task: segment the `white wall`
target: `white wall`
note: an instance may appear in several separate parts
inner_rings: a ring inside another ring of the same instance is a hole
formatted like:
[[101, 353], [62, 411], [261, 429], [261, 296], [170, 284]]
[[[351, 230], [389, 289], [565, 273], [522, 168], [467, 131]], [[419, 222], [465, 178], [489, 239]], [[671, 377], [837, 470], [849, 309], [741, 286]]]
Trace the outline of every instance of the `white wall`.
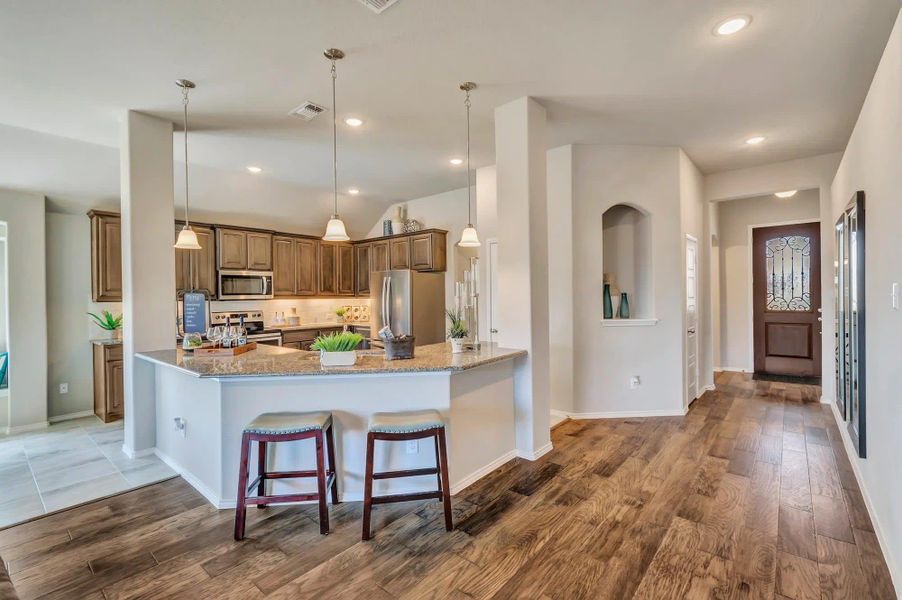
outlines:
[[[464, 187], [456, 190], [399, 203], [406, 212], [406, 217], [420, 222], [424, 229], [435, 228], [447, 230], [447, 251], [448, 263], [445, 278], [445, 307], [452, 307], [454, 300], [454, 281], [463, 280], [463, 271], [469, 267], [469, 257], [478, 255], [477, 250], [457, 247], [462, 230], [467, 226], [467, 189]], [[393, 217], [397, 205], [393, 205], [375, 222], [365, 237], [381, 237], [383, 233], [383, 219]], [[485, 242], [485, 237], [479, 226], [476, 210], [477, 189], [475, 185], [472, 191], [474, 195], [473, 216], [481, 241]]]
[[569, 145], [548, 150], [547, 157], [548, 249], [549, 340], [550, 358], [550, 402], [552, 410], [569, 413], [574, 411], [573, 392], [573, 344], [574, 334], [573, 301], [573, 146]]
[[[719, 254], [718, 293], [720, 314], [718, 336], [720, 353], [715, 362], [719, 369], [753, 371], [753, 361], [751, 347], [752, 337], [750, 303], [751, 286], [749, 232], [749, 227], [795, 221], [815, 221], [819, 219], [819, 189], [802, 190], [792, 198], [782, 199], [769, 195], [716, 203], [719, 227]], [[832, 237], [821, 241], [822, 247], [832, 245]]]
[[7, 339], [7, 270], [6, 259], [7, 255], [6, 248], [6, 240], [5, 225], [0, 225], [0, 352], [5, 352], [8, 344]]
[[8, 299], [8, 314], [15, 317], [10, 319], [8, 332], [10, 359], [8, 416], [7, 427], [13, 429], [45, 426], [47, 422], [47, 344], [44, 196], [0, 189], [0, 219], [7, 227], [8, 275], [9, 286]]
[[[866, 257], [866, 319], [867, 459], [858, 459], [850, 448], [849, 455], [858, 473], [897, 591], [902, 588], [902, 447], [899, 443], [899, 433], [902, 429], [902, 406], [899, 402], [899, 342], [902, 338], [902, 311], [891, 308], [890, 293], [892, 282], [902, 283], [902, 247], [899, 243], [902, 221], [902, 172], [899, 165], [902, 154], [902, 13], [901, 11], [832, 184], [832, 208], [829, 221], [831, 227], [856, 190], [865, 191]], [[849, 439], [841, 424], [844, 438]]]
[[[573, 264], [574, 331], [574, 339], [574, 409], [579, 414], [613, 414], [618, 413], [681, 414], [683, 406], [683, 283], [681, 228], [680, 152], [678, 148], [578, 145], [574, 147]], [[602, 213], [614, 204], [628, 204], [649, 212], [652, 235], [654, 317], [661, 319], [656, 325], [648, 327], [602, 327]], [[639, 375], [643, 382], [637, 389], [629, 390], [629, 377]]]

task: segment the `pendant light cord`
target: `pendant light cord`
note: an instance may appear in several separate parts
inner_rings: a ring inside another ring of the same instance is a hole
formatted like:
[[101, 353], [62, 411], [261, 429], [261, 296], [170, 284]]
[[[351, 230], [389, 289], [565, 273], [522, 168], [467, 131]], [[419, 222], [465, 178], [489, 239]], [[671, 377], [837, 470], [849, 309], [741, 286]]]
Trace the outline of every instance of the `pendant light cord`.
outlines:
[[189, 87], [182, 87], [183, 101], [183, 113], [184, 135], [185, 172], [185, 203], [186, 207], [185, 214], [186, 227], [190, 228], [189, 213], [189, 192], [188, 169], [188, 106], [189, 100], [188, 96], [189, 92]]
[[466, 148], [467, 154], [467, 175], [468, 183], [467, 187], [468, 195], [468, 227], [472, 227], [471, 204], [472, 204], [471, 193], [471, 179], [470, 156], [470, 109], [471, 105], [470, 96], [470, 91], [466, 90], [465, 106], [466, 108], [467, 134], [467, 144]]
[[337, 182], [337, 123], [336, 100], [336, 83], [337, 75], [335, 58], [331, 59], [332, 95], [333, 121], [333, 210], [333, 218], [338, 219], [337, 200], [337, 191], [338, 187]]

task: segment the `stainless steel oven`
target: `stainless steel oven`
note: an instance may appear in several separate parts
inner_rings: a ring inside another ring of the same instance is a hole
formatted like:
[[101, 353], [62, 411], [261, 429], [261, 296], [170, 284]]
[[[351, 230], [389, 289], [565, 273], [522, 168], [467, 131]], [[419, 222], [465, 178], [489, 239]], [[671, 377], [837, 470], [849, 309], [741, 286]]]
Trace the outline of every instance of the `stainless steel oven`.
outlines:
[[219, 270], [218, 300], [248, 300], [273, 299], [273, 289], [272, 285], [273, 273], [261, 271]]

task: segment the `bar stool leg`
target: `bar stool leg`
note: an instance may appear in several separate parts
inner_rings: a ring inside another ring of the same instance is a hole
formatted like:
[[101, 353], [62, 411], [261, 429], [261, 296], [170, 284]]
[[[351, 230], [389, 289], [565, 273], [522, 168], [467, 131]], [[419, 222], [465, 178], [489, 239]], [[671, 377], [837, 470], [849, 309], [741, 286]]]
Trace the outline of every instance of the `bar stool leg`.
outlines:
[[434, 441], [435, 453], [435, 463], [437, 471], [436, 475], [437, 479], [437, 488], [440, 492], [443, 490], [441, 474], [442, 470], [442, 464], [440, 458], [440, 451], [439, 447], [438, 432], [433, 436]]
[[330, 424], [326, 432], [326, 440], [328, 456], [329, 468], [333, 476], [331, 491], [332, 504], [334, 505], [339, 503], [337, 483], [337, 471], [335, 455], [335, 445], [333, 429], [334, 429], [334, 424]]
[[368, 433], [367, 438], [366, 461], [364, 485], [363, 525], [362, 536], [363, 541], [369, 540], [371, 536], [371, 521], [372, 499], [374, 453], [374, 437], [373, 433]]
[[320, 530], [324, 535], [329, 533], [329, 516], [326, 495], [326, 474], [323, 443], [323, 433], [320, 429], [315, 436], [316, 450], [317, 474], [317, 481], [319, 512]]
[[[265, 482], [264, 475], [266, 472], [266, 464], [267, 442], [259, 441], [258, 444], [258, 475], [260, 476], [260, 480], [257, 491], [258, 496], [265, 496]], [[266, 508], [266, 504], [258, 504], [256, 508], [261, 509]]]
[[248, 434], [244, 433], [242, 437], [240, 466], [236, 507], [234, 535], [235, 540], [240, 540], [244, 539], [246, 508], [246, 492], [248, 473], [248, 468], [249, 446], [250, 442]]
[[440, 467], [442, 498], [444, 506], [445, 525], [447, 531], [453, 531], [453, 524], [451, 504], [451, 495], [449, 481], [449, 469], [446, 444], [445, 428], [438, 429], [437, 438], [440, 449], [441, 463]]

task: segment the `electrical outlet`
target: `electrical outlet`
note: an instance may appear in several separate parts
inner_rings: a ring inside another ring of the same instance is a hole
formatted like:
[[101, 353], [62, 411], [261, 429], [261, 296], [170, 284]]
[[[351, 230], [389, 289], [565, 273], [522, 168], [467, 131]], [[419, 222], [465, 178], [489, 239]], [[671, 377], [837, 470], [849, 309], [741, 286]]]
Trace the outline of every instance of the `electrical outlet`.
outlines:
[[406, 454], [418, 454], [418, 440], [408, 440], [406, 443]]
[[179, 432], [183, 438], [187, 438], [187, 425], [185, 419], [178, 417], [174, 417], [174, 427], [175, 431]]
[[637, 375], [630, 377], [630, 383], [629, 381], [630, 389], [634, 389], [638, 388], [641, 383], [641, 378]]
[[59, 393], [62, 394], [68, 394], [68, 383], [60, 383], [59, 386]]

